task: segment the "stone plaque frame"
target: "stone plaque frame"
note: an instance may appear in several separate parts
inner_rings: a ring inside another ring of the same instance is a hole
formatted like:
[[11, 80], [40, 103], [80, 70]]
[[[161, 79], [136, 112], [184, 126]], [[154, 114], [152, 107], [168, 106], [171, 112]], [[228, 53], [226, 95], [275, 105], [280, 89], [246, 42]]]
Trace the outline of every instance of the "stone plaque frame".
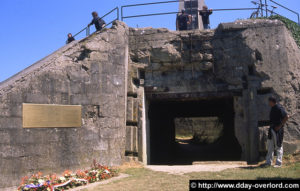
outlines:
[[82, 119], [81, 117], [82, 113], [81, 105], [65, 105], [43, 104], [37, 104], [23, 103], [22, 108], [23, 128], [67, 128], [82, 127]]

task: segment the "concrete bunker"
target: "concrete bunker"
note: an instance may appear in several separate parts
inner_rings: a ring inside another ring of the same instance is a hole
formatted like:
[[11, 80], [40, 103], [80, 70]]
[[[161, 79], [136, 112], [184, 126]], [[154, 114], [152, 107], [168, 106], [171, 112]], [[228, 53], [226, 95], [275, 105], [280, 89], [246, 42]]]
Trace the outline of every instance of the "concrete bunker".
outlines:
[[[113, 28], [96, 34], [77, 42], [71, 43], [0, 84], [0, 150], [2, 154], [0, 158], [0, 188], [17, 185], [22, 177], [33, 171], [50, 172], [59, 172], [66, 169], [74, 170], [88, 167], [94, 158], [105, 165], [118, 165], [130, 160], [141, 161], [145, 164], [189, 164], [194, 161], [209, 160], [244, 160], [252, 164], [264, 158], [267, 129], [269, 107], [267, 103], [268, 94], [275, 94], [283, 105], [291, 115], [291, 119], [287, 122], [284, 144], [285, 153], [290, 154], [299, 151], [299, 126], [300, 122], [299, 97], [299, 50], [296, 43], [282, 22], [261, 19], [220, 24], [217, 30], [202, 31], [200, 30], [176, 32], [165, 29], [141, 28], [129, 28], [121, 22], [115, 22]], [[82, 105], [82, 127], [77, 129], [73, 128], [63, 129], [23, 129], [22, 124], [22, 103], [70, 105]], [[191, 145], [177, 145], [175, 134], [175, 121], [182, 118], [216, 118], [223, 122], [224, 132], [213, 144], [196, 145], [196, 150], [189, 151]], [[204, 151], [206, 146], [210, 147], [208, 152]], [[88, 49], [89, 55], [83, 58]], [[36, 155], [36, 150], [41, 151]], [[223, 136], [225, 141], [221, 142]]]
[[[219, 97], [213, 98], [202, 98], [194, 100], [170, 100], [166, 99], [162, 100], [151, 100], [149, 106], [148, 111], [149, 129], [150, 139], [149, 143], [150, 155], [148, 160], [150, 164], [178, 164], [187, 165], [197, 161], [234, 161], [241, 160], [241, 155], [242, 149], [235, 135], [234, 128], [234, 120], [233, 97]], [[218, 130], [222, 132], [215, 132], [216, 136], [211, 141], [195, 140], [196, 137], [203, 138], [210, 134], [211, 135], [212, 126], [202, 127], [201, 132], [196, 133], [192, 139], [176, 139], [176, 133], [175, 126], [181, 121], [191, 120], [194, 119], [194, 126], [198, 124], [204, 121], [216, 122], [216, 118], [219, 125]]]

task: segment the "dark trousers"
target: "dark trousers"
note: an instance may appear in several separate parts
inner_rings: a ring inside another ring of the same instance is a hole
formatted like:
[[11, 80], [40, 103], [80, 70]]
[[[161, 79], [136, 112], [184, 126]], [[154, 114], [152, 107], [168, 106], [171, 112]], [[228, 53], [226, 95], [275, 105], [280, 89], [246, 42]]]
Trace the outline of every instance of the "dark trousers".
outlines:
[[180, 26], [179, 29], [181, 31], [188, 30], [187, 27], [188, 26]]
[[[277, 131], [274, 130], [276, 126], [272, 125], [273, 126], [270, 126], [268, 134], [268, 139], [272, 139], [272, 136], [274, 136], [276, 136], [276, 142], [278, 147], [281, 147], [283, 142], [284, 132], [284, 128], [282, 127]], [[274, 133], [272, 134], [271, 129], [273, 129], [275, 133], [276, 134], [274, 135]]]

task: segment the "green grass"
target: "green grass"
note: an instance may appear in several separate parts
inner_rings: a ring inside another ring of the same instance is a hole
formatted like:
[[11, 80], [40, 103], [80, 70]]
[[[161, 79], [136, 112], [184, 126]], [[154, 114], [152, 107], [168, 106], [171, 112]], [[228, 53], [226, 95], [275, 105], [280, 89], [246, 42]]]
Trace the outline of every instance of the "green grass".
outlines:
[[172, 190], [176, 191], [187, 190], [189, 181], [188, 176], [171, 175], [163, 172], [157, 172], [144, 168], [131, 168], [123, 171], [123, 173], [129, 174], [131, 176], [105, 185], [101, 185], [95, 188], [91, 189], [86, 189], [83, 191], [95, 191], [99, 190], [112, 191], [149, 191], [154, 190], [152, 191], [163, 190]]
[[121, 170], [122, 173], [125, 173], [131, 175], [129, 177], [115, 181], [105, 185], [101, 185], [95, 188], [91, 189], [87, 189], [84, 191], [96, 191], [100, 190], [111, 191], [123, 190], [130, 191], [139, 191], [164, 190], [181, 191], [188, 190], [188, 183], [190, 179], [203, 179], [201, 180], [210, 179], [220, 180], [225, 179], [268, 179], [300, 179], [300, 162], [294, 162], [280, 168], [268, 167], [264, 168], [260, 167], [249, 167], [225, 170], [220, 172], [199, 172], [189, 173], [182, 175], [178, 175], [170, 174], [162, 172], [157, 172], [144, 168], [130, 168]]
[[187, 175], [193, 179], [220, 179], [224, 180], [229, 179], [238, 179], [242, 180], [247, 179], [251, 180], [262, 179], [299, 179], [300, 177], [300, 162], [281, 168], [268, 167], [264, 168], [260, 167], [247, 167], [243, 169], [230, 169], [219, 172], [214, 172], [201, 174], [197, 173], [191, 173]]

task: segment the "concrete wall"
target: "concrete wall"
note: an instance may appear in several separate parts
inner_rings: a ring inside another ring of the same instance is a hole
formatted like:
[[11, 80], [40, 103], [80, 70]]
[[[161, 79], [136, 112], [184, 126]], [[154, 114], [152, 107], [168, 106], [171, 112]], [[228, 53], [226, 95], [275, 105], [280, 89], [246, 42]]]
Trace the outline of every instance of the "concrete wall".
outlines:
[[138, 63], [142, 66], [145, 65], [145, 84], [147, 91], [162, 92], [207, 92], [216, 90], [217, 86], [213, 75], [209, 72], [213, 67], [213, 57], [212, 53], [213, 49], [211, 42], [214, 36], [214, 31], [201, 31], [199, 30], [183, 32], [177, 32], [169, 31], [166, 29], [130, 29], [130, 53], [133, 64]]
[[[18, 184], [22, 176], [29, 175], [38, 171], [46, 173], [58, 173], [66, 169], [76, 170], [89, 167], [94, 159], [106, 165], [119, 165], [124, 161], [125, 142], [126, 101], [128, 56], [128, 28], [122, 23], [118, 22], [113, 25], [112, 29], [99, 33], [94, 34], [78, 42], [72, 42], [56, 52], [28, 68], [0, 85], [0, 188], [7, 187]], [[52, 128], [22, 129], [22, 103], [82, 105], [82, 120], [83, 124], [81, 128]]]
[[[253, 159], [257, 158], [259, 145], [265, 145], [256, 140], [260, 137], [266, 137], [264, 127], [268, 125], [270, 107], [267, 104], [267, 100], [270, 95], [274, 95], [280, 100], [280, 104], [284, 106], [291, 117], [285, 128], [284, 150], [286, 154], [295, 152], [300, 150], [299, 138], [300, 134], [299, 119], [299, 84], [299, 74], [300, 51], [290, 33], [280, 21], [260, 20], [255, 21], [237, 21], [233, 23], [221, 24], [215, 35], [220, 37], [216, 39], [213, 44], [214, 48], [215, 68], [216, 75], [230, 85], [230, 88], [243, 86], [242, 97], [236, 97], [236, 105], [237, 109], [236, 116], [236, 132], [250, 135], [247, 140], [241, 141], [241, 144], [246, 144], [249, 152], [247, 156]], [[248, 127], [241, 131], [237, 130]], [[264, 138], [263, 143], [267, 140]]]

